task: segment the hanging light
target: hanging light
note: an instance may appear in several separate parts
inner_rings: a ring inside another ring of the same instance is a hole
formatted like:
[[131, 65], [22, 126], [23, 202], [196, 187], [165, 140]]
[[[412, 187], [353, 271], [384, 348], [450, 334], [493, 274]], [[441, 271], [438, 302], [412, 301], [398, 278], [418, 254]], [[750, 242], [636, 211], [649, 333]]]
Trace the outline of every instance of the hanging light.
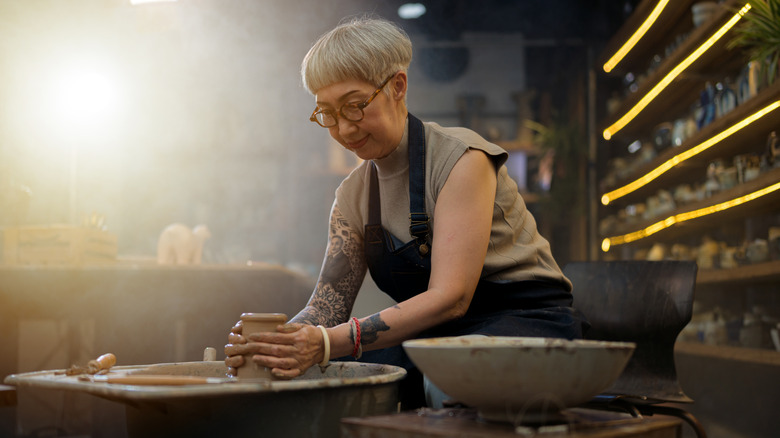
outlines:
[[398, 12], [399, 17], [405, 19], [416, 19], [424, 15], [427, 11], [426, 7], [421, 3], [405, 3], [399, 7]]

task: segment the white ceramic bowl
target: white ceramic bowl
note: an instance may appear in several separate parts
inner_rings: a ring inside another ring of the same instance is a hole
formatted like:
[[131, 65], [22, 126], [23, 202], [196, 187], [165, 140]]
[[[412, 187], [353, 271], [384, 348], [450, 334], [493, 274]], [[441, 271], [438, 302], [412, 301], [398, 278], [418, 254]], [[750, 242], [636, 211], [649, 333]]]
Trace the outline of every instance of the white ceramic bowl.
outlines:
[[634, 343], [544, 338], [466, 336], [411, 340], [403, 343], [403, 347], [416, 366], [437, 386], [454, 400], [477, 409], [480, 415], [488, 420], [518, 423], [553, 417], [563, 409], [585, 403], [609, 387], [618, 377], [626, 365], [635, 347]]

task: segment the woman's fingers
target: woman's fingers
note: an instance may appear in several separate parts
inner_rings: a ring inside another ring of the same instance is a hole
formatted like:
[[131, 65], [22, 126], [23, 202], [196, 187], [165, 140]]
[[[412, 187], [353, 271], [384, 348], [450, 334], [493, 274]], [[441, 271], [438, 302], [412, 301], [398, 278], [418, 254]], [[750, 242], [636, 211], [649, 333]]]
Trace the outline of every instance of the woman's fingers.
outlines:
[[242, 336], [243, 328], [242, 321], [239, 320], [231, 329], [228, 338], [228, 343], [225, 347], [225, 352], [226, 356], [225, 363], [228, 368], [227, 375], [233, 376], [237, 376], [237, 368], [243, 365], [245, 361], [237, 346], [247, 344], [247, 340]]
[[244, 357], [240, 355], [235, 355], [237, 356], [230, 356], [226, 357], [225, 362], [226, 365], [230, 368], [237, 368], [243, 365], [244, 365]]
[[297, 331], [303, 328], [304, 326], [303, 324], [297, 323], [287, 323], [277, 328], [277, 331], [283, 333], [292, 333]]
[[277, 378], [284, 379], [291, 379], [299, 376], [303, 374], [300, 368], [292, 368], [288, 369], [278, 368], [272, 368], [272, 375]]
[[247, 343], [247, 339], [242, 335], [233, 333], [229, 333], [228, 340], [230, 344], [243, 344]]
[[243, 365], [245, 359], [241, 356], [251, 354], [251, 360], [258, 365], [272, 369], [273, 375], [279, 378], [293, 378], [301, 375], [311, 366], [321, 360], [322, 352], [322, 334], [316, 327], [300, 324], [286, 324], [278, 327], [277, 332], [266, 332], [246, 334], [246, 337], [233, 334], [229, 336], [231, 343], [225, 346], [225, 353], [228, 358], [224, 361], [228, 367], [236, 368]]

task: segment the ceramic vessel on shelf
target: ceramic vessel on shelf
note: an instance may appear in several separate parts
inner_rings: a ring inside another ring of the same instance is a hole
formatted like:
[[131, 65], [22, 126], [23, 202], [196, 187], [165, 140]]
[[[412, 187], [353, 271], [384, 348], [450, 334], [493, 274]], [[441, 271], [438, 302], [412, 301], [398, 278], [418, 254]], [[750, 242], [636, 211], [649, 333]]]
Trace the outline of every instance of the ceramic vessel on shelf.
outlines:
[[715, 261], [719, 256], [720, 250], [720, 246], [716, 241], [706, 236], [702, 241], [702, 243], [698, 249], [696, 258], [698, 267], [704, 269], [711, 269], [715, 267]]
[[719, 260], [720, 264], [720, 268], [724, 269], [735, 268], [738, 266], [738, 253], [739, 249], [735, 247], [723, 247], [720, 252], [720, 256]]
[[698, 27], [704, 23], [708, 21], [717, 13], [719, 6], [717, 2], [711, 1], [701, 2], [693, 4], [691, 8], [692, 13], [693, 17], [693, 23], [695, 27]]
[[738, 182], [737, 171], [736, 167], [730, 167], [724, 169], [719, 172], [717, 176], [721, 191], [722, 190], [727, 190], [732, 188], [736, 186]]
[[772, 260], [780, 260], [780, 227], [770, 227], [768, 233], [768, 237], [769, 253]]
[[763, 239], [757, 239], [752, 242], [748, 244], [746, 248], [745, 253], [747, 260], [751, 263], [761, 263], [767, 261], [769, 258], [769, 246], [767, 241]]

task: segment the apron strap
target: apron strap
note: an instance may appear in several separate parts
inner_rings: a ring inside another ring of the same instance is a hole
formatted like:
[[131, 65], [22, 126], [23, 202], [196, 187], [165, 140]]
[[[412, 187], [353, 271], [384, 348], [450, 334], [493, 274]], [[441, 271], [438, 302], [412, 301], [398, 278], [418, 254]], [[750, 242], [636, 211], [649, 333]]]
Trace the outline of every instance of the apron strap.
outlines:
[[[410, 198], [410, 233], [419, 245], [419, 250], [422, 255], [427, 254], [430, 250], [428, 243], [429, 226], [430, 220], [425, 210], [425, 136], [423, 123], [409, 112], [408, 116], [409, 120], [409, 176]], [[369, 211], [368, 224], [381, 224], [381, 209], [378, 178], [375, 162], [371, 162], [369, 189]]]
[[381, 212], [380, 197], [378, 185], [378, 179], [376, 165], [372, 160], [370, 163], [371, 168], [370, 170], [369, 193], [369, 209], [368, 224], [381, 224]]
[[427, 245], [427, 238], [429, 231], [429, 217], [425, 210], [425, 135], [423, 123], [409, 112], [409, 176], [410, 198], [410, 233], [420, 244], [420, 251], [426, 253], [430, 250]]

